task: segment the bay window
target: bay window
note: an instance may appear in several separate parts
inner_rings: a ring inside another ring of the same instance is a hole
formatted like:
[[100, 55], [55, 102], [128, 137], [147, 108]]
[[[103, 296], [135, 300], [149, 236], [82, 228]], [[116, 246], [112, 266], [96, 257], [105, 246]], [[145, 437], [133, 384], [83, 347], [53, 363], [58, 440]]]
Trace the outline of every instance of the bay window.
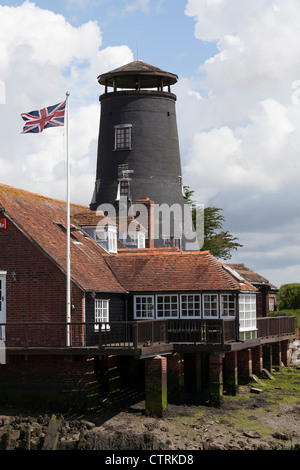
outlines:
[[241, 340], [252, 339], [256, 338], [257, 325], [256, 324], [256, 294], [239, 294], [239, 324], [240, 338]]

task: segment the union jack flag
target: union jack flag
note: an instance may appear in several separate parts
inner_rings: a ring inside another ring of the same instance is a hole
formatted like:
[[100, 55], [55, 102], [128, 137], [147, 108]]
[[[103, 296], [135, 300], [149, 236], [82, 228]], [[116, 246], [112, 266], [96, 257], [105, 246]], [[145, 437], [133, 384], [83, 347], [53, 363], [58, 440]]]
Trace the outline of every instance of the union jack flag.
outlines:
[[21, 116], [26, 123], [23, 128], [23, 133], [38, 133], [42, 132], [46, 128], [52, 127], [63, 126], [64, 124], [64, 119], [66, 103], [66, 99], [64, 102], [38, 110], [33, 111], [28, 113], [22, 113]]

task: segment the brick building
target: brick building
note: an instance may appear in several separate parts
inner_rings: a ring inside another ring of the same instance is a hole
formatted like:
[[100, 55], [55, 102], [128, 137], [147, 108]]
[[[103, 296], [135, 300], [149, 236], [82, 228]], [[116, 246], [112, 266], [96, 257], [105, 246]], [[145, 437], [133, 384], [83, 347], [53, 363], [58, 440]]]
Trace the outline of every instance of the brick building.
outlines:
[[232, 268], [241, 276], [249, 282], [258, 289], [257, 302], [257, 317], [265, 317], [268, 313], [276, 310], [277, 302], [277, 298], [278, 288], [269, 282], [269, 280], [254, 271], [242, 263], [236, 264], [227, 264], [227, 266]]
[[[257, 287], [207, 252], [183, 252], [176, 248], [128, 248], [118, 242], [112, 244], [112, 250], [103, 247], [103, 237], [93, 239], [90, 228], [95, 226], [95, 214], [85, 207], [71, 204], [71, 254], [72, 310], [70, 325], [66, 320], [66, 203], [0, 184], [0, 243], [1, 317], [0, 321], [1, 341], [5, 347], [6, 361], [0, 367], [0, 388], [2, 398], [6, 400], [21, 390], [23, 396], [46, 393], [68, 403], [78, 396], [98, 398], [98, 392], [108, 393], [125, 382], [131, 386], [140, 382], [145, 385], [146, 408], [150, 413], [163, 414], [167, 399], [178, 398], [184, 390], [206, 395], [213, 401], [220, 400], [224, 390], [236, 392], [238, 385], [238, 377], [260, 370], [264, 365], [287, 362], [289, 341], [294, 337], [294, 323], [292, 318], [258, 318], [256, 309]], [[67, 346], [67, 335], [72, 339]]]
[[[205, 397], [213, 403], [219, 403], [224, 392], [237, 393], [239, 377], [248, 378], [253, 372], [260, 373], [263, 367], [288, 363], [289, 342], [295, 337], [295, 319], [291, 317], [266, 318], [267, 309], [258, 311], [266, 303], [259, 301], [265, 282], [256, 283], [238, 266], [226, 266], [207, 252], [199, 252], [196, 242], [192, 249], [188, 231], [191, 221], [181, 217], [187, 207], [183, 189], [175, 107], [176, 97], [170, 90], [177, 81], [177, 76], [140, 61], [136, 61], [97, 77], [105, 89], [100, 98], [101, 108], [95, 188], [90, 207], [71, 204], [71, 322], [66, 314], [67, 256], [66, 203], [5, 185], [0, 184], [0, 402], [16, 404], [18, 400], [70, 407], [71, 401], [89, 406], [90, 402], [124, 387], [142, 387], [145, 393], [146, 411], [161, 416], [165, 411], [168, 401], [178, 399], [187, 391]], [[166, 228], [153, 209], [154, 204], [180, 207], [180, 215], [173, 213], [172, 227]], [[107, 216], [98, 206], [107, 204], [116, 209], [116, 218]], [[129, 212], [137, 202], [143, 215], [140, 219]], [[158, 227], [160, 236], [153, 238], [153, 229]], [[128, 227], [133, 228], [133, 237], [128, 235]], [[125, 221], [122, 210], [126, 206]]]

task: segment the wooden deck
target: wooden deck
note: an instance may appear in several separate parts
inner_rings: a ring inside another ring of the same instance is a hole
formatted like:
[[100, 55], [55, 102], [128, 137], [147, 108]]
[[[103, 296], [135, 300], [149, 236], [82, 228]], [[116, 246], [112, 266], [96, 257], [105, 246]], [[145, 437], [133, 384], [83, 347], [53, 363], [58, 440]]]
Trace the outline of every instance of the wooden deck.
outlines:
[[148, 320], [128, 322], [114, 322], [98, 324], [92, 323], [35, 323], [31, 322], [23, 323], [8, 323], [0, 325], [1, 339], [5, 341], [6, 354], [62, 354], [85, 355], [133, 355], [139, 357], [156, 354], [166, 354], [176, 350], [203, 351], [223, 350], [230, 351], [251, 347], [268, 342], [291, 340], [295, 339], [295, 317], [291, 316], [257, 318], [257, 339], [241, 341], [237, 338], [236, 319], [216, 320]]

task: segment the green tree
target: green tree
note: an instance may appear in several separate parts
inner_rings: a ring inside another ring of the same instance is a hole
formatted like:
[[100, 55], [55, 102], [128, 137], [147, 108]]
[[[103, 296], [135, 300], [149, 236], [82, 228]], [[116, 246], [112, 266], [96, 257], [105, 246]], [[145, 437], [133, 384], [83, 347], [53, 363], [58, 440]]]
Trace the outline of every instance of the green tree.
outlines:
[[300, 284], [298, 283], [293, 283], [289, 284], [282, 284], [279, 290], [279, 310], [286, 309], [300, 309]]
[[[226, 260], [230, 259], [232, 256], [232, 251], [244, 246], [238, 242], [238, 238], [233, 236], [227, 231], [221, 230], [225, 219], [221, 213], [222, 209], [214, 207], [206, 207], [204, 210], [204, 243], [201, 249], [201, 251], [209, 250], [212, 254], [218, 258]], [[192, 218], [195, 225], [196, 219], [196, 209], [195, 202], [192, 198], [194, 193], [188, 186], [184, 186], [185, 196], [192, 209]]]

